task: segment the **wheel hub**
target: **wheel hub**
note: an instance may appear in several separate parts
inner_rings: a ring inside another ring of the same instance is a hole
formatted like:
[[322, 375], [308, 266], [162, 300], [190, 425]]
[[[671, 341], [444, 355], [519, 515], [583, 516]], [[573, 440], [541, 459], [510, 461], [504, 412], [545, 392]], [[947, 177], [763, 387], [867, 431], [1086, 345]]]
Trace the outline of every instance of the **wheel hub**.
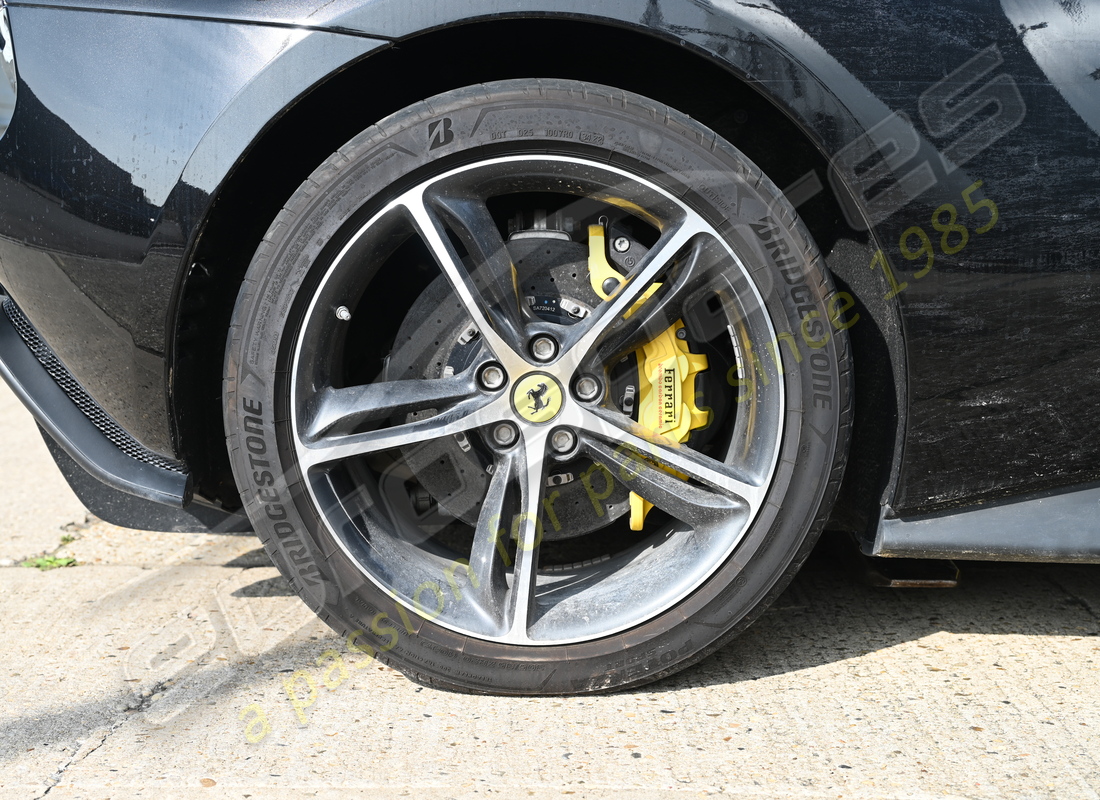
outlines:
[[[535, 228], [522, 229], [522, 215], [514, 224], [507, 246], [525, 300], [533, 315], [556, 324], [574, 325], [611, 296], [625, 278], [622, 246], [608, 243], [628, 240], [613, 236], [607, 217], [587, 227], [587, 243], [577, 243], [570, 233], [548, 226], [546, 211], [535, 210]], [[679, 320], [644, 343], [634, 356], [613, 370], [612, 384], [620, 387], [619, 407], [649, 432], [682, 443], [709, 424], [712, 415], [698, 406], [706, 391], [707, 355], [692, 353], [684, 320]], [[405, 348], [405, 352], [422, 353], [415, 368], [426, 378], [438, 378], [461, 371], [476, 358], [482, 344], [457, 305], [452, 308], [442, 300], [449, 291], [442, 278], [427, 288], [401, 328], [411, 343], [425, 345]], [[490, 447], [484, 454], [470, 445], [477, 435], [422, 446], [406, 456], [424, 488], [455, 516], [471, 522], [477, 505], [475, 497], [487, 487], [486, 470], [491, 470], [493, 437], [483, 440]], [[586, 520], [592, 502], [575, 479], [593, 466], [586, 458], [550, 477], [547, 485], [572, 499], [571, 523], [546, 538], [575, 538], [604, 527], [629, 511], [629, 529], [641, 532], [653, 505], [616, 482], [606, 505], [609, 513]], [[520, 376], [511, 389], [511, 408], [519, 420], [526, 424], [545, 425], [559, 418], [566, 396], [559, 379], [542, 370]], [[456, 485], [453, 472], [478, 476], [456, 482], [467, 490], [438, 495], [438, 487]], [[444, 334], [422, 325], [423, 318], [443, 314]], [[660, 287], [656, 284], [634, 306], [635, 310]], [[536, 350], [542, 336], [532, 342], [532, 357], [541, 361]], [[645, 248], [633, 243], [633, 252], [643, 256]]]
[[[521, 228], [517, 222], [506, 246], [526, 305], [535, 317], [552, 324], [571, 325], [582, 321], [602, 299], [590, 288], [587, 264], [587, 248], [558, 227], [564, 224], [536, 211], [534, 228]], [[452, 296], [447, 282], [441, 277], [428, 285], [410, 309], [397, 334], [395, 350], [386, 367], [386, 379], [437, 379], [460, 373], [482, 357], [484, 343]], [[426, 516], [438, 512], [474, 525], [494, 468], [494, 447], [499, 447], [489, 431], [437, 439], [401, 451], [418, 485], [413, 489]], [[547, 476], [545, 489], [552, 513], [542, 526], [545, 541], [578, 539], [605, 528], [630, 513], [630, 491], [620, 483], [610, 479], [586, 457], [562, 460]], [[532, 364], [532, 372], [516, 376], [509, 391], [512, 411], [521, 425], [545, 426], [559, 417], [565, 405], [565, 389], [558, 379]], [[399, 421], [430, 418], [437, 412], [431, 410], [407, 415]]]
[[552, 376], [544, 372], [534, 372], [526, 375], [515, 383], [512, 392], [512, 407], [516, 414], [523, 422], [541, 425], [553, 421], [561, 412], [564, 402], [564, 394], [561, 384]]

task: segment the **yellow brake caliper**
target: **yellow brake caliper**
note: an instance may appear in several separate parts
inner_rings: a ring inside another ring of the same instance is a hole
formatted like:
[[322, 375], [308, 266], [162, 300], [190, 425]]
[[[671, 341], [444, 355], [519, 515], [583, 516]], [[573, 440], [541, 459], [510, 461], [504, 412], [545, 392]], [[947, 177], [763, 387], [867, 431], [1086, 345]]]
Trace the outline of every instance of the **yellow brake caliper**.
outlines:
[[[636, 353], [640, 377], [638, 416], [638, 424], [658, 435], [679, 442], [685, 441], [693, 430], [707, 426], [710, 412], [697, 408], [694, 388], [696, 375], [709, 367], [706, 355], [690, 353], [688, 342], [677, 334], [685, 328], [683, 322], [679, 320], [651, 340]], [[607, 260], [605, 230], [602, 225], [589, 226], [589, 269], [591, 286], [606, 301], [624, 279]], [[630, 529], [636, 531], [642, 530], [646, 516], [653, 505], [632, 491], [630, 497]], [[654, 284], [623, 316], [628, 318], [659, 288], [661, 284]], [[686, 478], [672, 470], [665, 469], [671, 473]]]

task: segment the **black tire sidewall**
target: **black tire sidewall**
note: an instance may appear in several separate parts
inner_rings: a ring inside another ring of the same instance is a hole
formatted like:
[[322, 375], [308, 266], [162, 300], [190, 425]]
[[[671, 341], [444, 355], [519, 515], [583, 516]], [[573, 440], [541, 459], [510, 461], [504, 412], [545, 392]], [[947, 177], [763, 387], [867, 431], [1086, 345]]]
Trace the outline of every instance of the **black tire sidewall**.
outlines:
[[[702, 658], [750, 624], [787, 583], [811, 550], [839, 484], [846, 451], [851, 400], [848, 343], [841, 326], [830, 324], [832, 288], [819, 254], [803, 224], [775, 186], [743, 155], [699, 123], [650, 100], [601, 86], [563, 81], [509, 81], [458, 90], [409, 107], [360, 134], [321, 166], [292, 198], [272, 226], [250, 265], [235, 309], [226, 356], [225, 421], [231, 461], [246, 510], [272, 558], [310, 607], [343, 635], [360, 631], [355, 643], [422, 681], [461, 690], [501, 693], [573, 693], [617, 689], [648, 682]], [[778, 334], [789, 334], [799, 346], [800, 358], [783, 357], [786, 408], [779, 460], [766, 503], [730, 558], [692, 595], [645, 624], [604, 639], [565, 646], [517, 647], [476, 639], [432, 623], [398, 603], [368, 579], [344, 553], [305, 490], [294, 459], [289, 419], [289, 369], [303, 308], [334, 250], [364, 218], [401, 190], [457, 164], [520, 151], [595, 157], [652, 180], [680, 196], [719, 229], [749, 268]]]

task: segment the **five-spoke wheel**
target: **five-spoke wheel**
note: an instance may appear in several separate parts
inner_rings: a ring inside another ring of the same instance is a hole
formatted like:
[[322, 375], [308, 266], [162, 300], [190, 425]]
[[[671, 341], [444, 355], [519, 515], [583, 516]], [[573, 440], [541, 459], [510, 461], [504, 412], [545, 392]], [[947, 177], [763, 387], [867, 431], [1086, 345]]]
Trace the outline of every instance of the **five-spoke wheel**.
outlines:
[[[553, 104], [516, 82], [456, 92], [400, 113], [385, 124], [386, 138], [367, 130], [320, 169], [285, 209], [255, 258], [238, 306], [227, 377], [227, 426], [243, 497], [276, 562], [321, 614], [412, 674], [455, 688], [515, 692], [585, 691], [639, 682], [687, 663], [752, 619], [811, 545], [839, 476], [847, 427], [847, 351], [843, 331], [806, 323], [825, 319], [828, 282], [809, 237], [775, 188], [734, 148], [681, 132], [705, 129], [671, 111], [652, 117], [649, 101], [601, 88], [553, 81], [542, 88], [562, 96]], [[413, 144], [439, 118], [456, 134], [456, 142], [438, 153]]]

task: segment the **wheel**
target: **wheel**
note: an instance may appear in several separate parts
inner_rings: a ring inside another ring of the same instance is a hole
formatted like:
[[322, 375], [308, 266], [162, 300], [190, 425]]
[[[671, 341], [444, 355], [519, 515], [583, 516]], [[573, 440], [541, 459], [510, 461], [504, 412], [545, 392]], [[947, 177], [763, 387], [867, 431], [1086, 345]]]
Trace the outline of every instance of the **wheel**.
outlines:
[[357, 136], [310, 176], [275, 220], [249, 268], [235, 311], [226, 356], [225, 421], [233, 468], [249, 515], [270, 555], [305, 601], [357, 651], [375, 655], [422, 682], [463, 691], [520, 694], [584, 693], [642, 684], [694, 663], [746, 627], [789, 580], [811, 549], [837, 489], [846, 453], [850, 401], [848, 347], [821, 259], [805, 227], [777, 189], [747, 158], [704, 126], [651, 100], [602, 86], [549, 80], [502, 82], [456, 90], [405, 109]]

